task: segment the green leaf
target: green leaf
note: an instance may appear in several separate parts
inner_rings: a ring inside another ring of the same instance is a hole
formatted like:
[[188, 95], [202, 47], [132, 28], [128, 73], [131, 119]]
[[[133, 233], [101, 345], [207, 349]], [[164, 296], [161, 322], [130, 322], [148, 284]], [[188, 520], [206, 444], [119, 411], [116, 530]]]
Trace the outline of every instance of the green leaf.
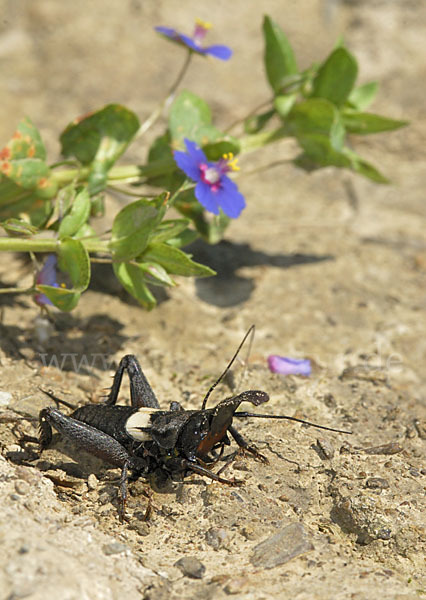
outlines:
[[190, 229], [186, 229], [178, 235], [168, 240], [167, 244], [177, 248], [181, 248], [190, 244], [194, 241], [200, 237], [197, 231]]
[[320, 67], [313, 82], [312, 96], [315, 97], [325, 98], [337, 106], [340, 106], [345, 103], [356, 81], [358, 69], [357, 62], [351, 53], [344, 47], [339, 47], [332, 52], [326, 60]]
[[76, 196], [71, 206], [69, 213], [64, 217], [59, 226], [58, 234], [60, 239], [67, 237], [71, 237], [78, 232], [87, 221], [90, 215], [91, 203], [88, 191], [85, 187]]
[[55, 306], [64, 311], [70, 311], [76, 306], [83, 291], [88, 287], [90, 280], [90, 261], [89, 256], [84, 246], [80, 241], [70, 238], [66, 238], [59, 243], [58, 252], [58, 265], [61, 271], [67, 274], [70, 278], [72, 284], [72, 288], [55, 287], [41, 284], [36, 285], [36, 289], [47, 296]]
[[208, 267], [192, 261], [190, 257], [186, 253], [179, 249], [164, 243], [158, 244], [151, 244], [143, 256], [144, 262], [152, 262], [160, 264], [169, 273], [185, 276], [202, 277], [212, 276], [216, 273]]
[[108, 171], [123, 153], [139, 129], [139, 121], [136, 115], [124, 106], [116, 104], [110, 104], [95, 112], [76, 120], [65, 129], [60, 138], [62, 149], [62, 153], [65, 157], [74, 156], [82, 163], [86, 165], [91, 164], [89, 179], [90, 194], [98, 192], [105, 187]]
[[38, 233], [38, 229], [26, 221], [22, 219], [15, 218], [11, 218], [0, 224], [8, 234], [13, 236], [15, 235], [24, 237], [31, 236]]
[[296, 159], [295, 163], [299, 166], [307, 170], [311, 170], [315, 168], [322, 167], [331, 166], [351, 168], [352, 164], [350, 159], [342, 152], [333, 147], [330, 140], [327, 136], [320, 133], [308, 134], [299, 136], [298, 140], [304, 151], [304, 154]]
[[46, 151], [39, 132], [28, 117], [24, 117], [18, 125], [17, 129], [4, 149], [0, 153], [0, 160], [35, 159], [39, 159], [43, 162], [46, 158]]
[[81, 227], [73, 236], [74, 239], [81, 239], [90, 237], [92, 241], [97, 240], [99, 240], [99, 236], [96, 233], [92, 226], [88, 223], [84, 223]]
[[356, 88], [352, 90], [348, 97], [348, 101], [351, 105], [351, 106], [360, 111], [364, 110], [372, 103], [376, 96], [379, 87], [377, 82], [370, 82]]
[[46, 153], [40, 134], [28, 118], [24, 118], [19, 124], [12, 138], [4, 148], [0, 152], [0, 178], [4, 179], [6, 178], [17, 185], [21, 190], [31, 190], [39, 198], [44, 198], [48, 199], [54, 196], [57, 190], [57, 185], [54, 181], [50, 180], [50, 170], [47, 164], [45, 163]]
[[350, 133], [365, 135], [395, 130], [408, 125], [409, 121], [396, 120], [371, 113], [356, 112], [347, 110], [343, 114], [343, 121], [346, 128]]
[[113, 264], [114, 273], [128, 293], [132, 295], [142, 306], [149, 310], [153, 308], [156, 304], [155, 298], [144, 281], [144, 275], [139, 266], [124, 262], [114, 263]]
[[189, 219], [175, 219], [171, 220], [165, 220], [160, 223], [155, 232], [151, 238], [151, 243], [155, 243], [153, 244], [164, 242], [176, 237], [183, 231], [189, 227], [190, 221]]
[[170, 132], [166, 131], [163, 135], [157, 137], [152, 144], [149, 150], [147, 167], [155, 167], [157, 164], [164, 165], [170, 164], [168, 168], [162, 170], [161, 175], [154, 175], [147, 177], [146, 183], [150, 185], [166, 189], [172, 194], [181, 186], [186, 177], [181, 171], [176, 169], [176, 164], [174, 161], [171, 146], [171, 139]]
[[311, 98], [296, 105], [287, 116], [285, 121], [288, 132], [300, 139], [305, 137], [310, 134], [320, 134], [329, 137], [332, 147], [336, 150], [340, 150], [343, 145], [345, 132], [339, 112], [333, 104], [326, 99], [316, 98]]
[[201, 146], [214, 142], [228, 142], [227, 151], [236, 154], [239, 149], [238, 142], [231, 136], [224, 134], [212, 124], [212, 117], [210, 108], [208, 104], [198, 96], [189, 91], [183, 90], [178, 96], [173, 103], [169, 115], [169, 128], [173, 144], [182, 146], [184, 138], [190, 139]]
[[265, 126], [275, 114], [275, 110], [273, 109], [260, 114], [250, 116], [245, 120], [244, 125], [244, 129], [245, 133], [249, 134], [253, 134], [257, 133], [262, 130]]
[[377, 183], [384, 184], [389, 184], [391, 181], [382, 174], [370, 163], [366, 161], [354, 152], [348, 149], [345, 149], [345, 154], [350, 158], [351, 162], [351, 167], [354, 171], [367, 178]]
[[69, 275], [74, 289], [82, 292], [87, 289], [90, 281], [90, 261], [88, 253], [85, 247], [81, 241], [70, 238], [66, 238], [60, 241], [58, 251], [58, 265], [61, 270]]
[[240, 145], [237, 139], [230, 140], [223, 140], [216, 142], [210, 143], [203, 146], [203, 150], [210, 161], [216, 161], [222, 158], [226, 154], [231, 154], [235, 155], [239, 154], [240, 150]]
[[297, 98], [298, 94], [290, 94], [288, 95], [280, 95], [275, 97], [274, 104], [275, 108], [281, 118], [285, 119], [290, 111], [293, 107]]
[[263, 31], [265, 43], [264, 63], [268, 80], [275, 93], [279, 92], [285, 85], [286, 78], [290, 75], [295, 75], [298, 71], [296, 61], [294, 55], [293, 50], [287, 38], [282, 30], [269, 16], [265, 16], [263, 24]]
[[170, 287], [174, 287], [176, 284], [163, 267], [157, 263], [149, 262], [142, 262], [137, 264], [138, 266], [144, 274], [146, 280], [153, 285]]
[[161, 221], [166, 209], [166, 201], [169, 194], [163, 193], [154, 200], [140, 199], [124, 207], [116, 216], [113, 223], [110, 247], [115, 259], [120, 261], [129, 260], [139, 255], [145, 250], [151, 235]]
[[341, 168], [348, 168], [377, 183], [389, 183], [389, 180], [384, 176], [372, 165], [360, 157], [348, 148], [345, 148], [341, 151], [336, 151], [331, 145], [330, 141], [327, 137], [320, 134], [313, 134], [302, 137], [299, 141], [305, 152], [295, 159], [294, 163], [298, 166], [308, 171], [311, 171], [322, 167], [333, 166]]

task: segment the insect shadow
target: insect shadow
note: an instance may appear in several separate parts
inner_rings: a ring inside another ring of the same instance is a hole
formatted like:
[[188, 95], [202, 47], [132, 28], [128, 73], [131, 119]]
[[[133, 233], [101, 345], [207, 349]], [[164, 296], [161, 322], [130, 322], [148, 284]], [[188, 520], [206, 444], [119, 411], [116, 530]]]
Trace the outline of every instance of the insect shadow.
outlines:
[[[110, 465], [121, 468], [119, 514], [122, 521], [125, 517], [129, 473], [135, 478], [142, 477], [149, 480], [153, 476], [174, 481], [181, 481], [189, 475], [196, 473], [223, 484], [234, 486], [242, 484], [235, 479], [222, 477], [222, 473], [239, 452], [250, 454], [256, 459], [265, 463], [269, 460], [243, 437], [233, 424], [233, 419], [261, 418], [290, 420], [330, 431], [345, 433], [349, 432], [315, 424], [290, 416], [237, 411], [241, 404], [246, 401], [257, 407], [269, 401], [268, 393], [260, 390], [248, 390], [220, 401], [215, 407], [206, 408], [211, 394], [220, 382], [226, 377], [246, 340], [255, 331], [251, 326], [225, 370], [209, 389], [202, 402], [200, 409], [186, 410], [177, 402], [172, 402], [168, 410], [162, 409], [135, 356], [127, 355], [121, 359], [108, 396], [104, 403], [85, 405], [66, 415], [58, 409], [50, 407], [42, 409], [39, 416], [40, 435], [38, 441], [40, 454], [51, 444], [53, 428], [80, 448], [101, 459]], [[124, 370], [128, 374], [130, 385], [130, 406], [116, 405]], [[224, 460], [225, 464], [218, 471], [214, 470], [215, 464], [223, 458], [224, 448], [231, 445], [232, 438], [236, 443], [239, 449]], [[71, 406], [49, 392], [45, 392], [56, 401]]]

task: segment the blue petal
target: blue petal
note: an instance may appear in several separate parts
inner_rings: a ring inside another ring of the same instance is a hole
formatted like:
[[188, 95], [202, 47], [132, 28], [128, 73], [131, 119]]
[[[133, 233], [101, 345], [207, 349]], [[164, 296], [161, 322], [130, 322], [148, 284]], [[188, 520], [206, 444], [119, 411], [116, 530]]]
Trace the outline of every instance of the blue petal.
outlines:
[[225, 214], [231, 218], [237, 218], [246, 205], [244, 197], [239, 191], [236, 184], [226, 176], [222, 176], [220, 188], [217, 193], [217, 201]]
[[178, 38], [180, 34], [174, 29], [168, 27], [158, 26], [154, 28], [156, 32], [157, 32], [170, 38], [174, 39]]
[[227, 46], [223, 45], [213, 45], [203, 49], [203, 54], [208, 54], [217, 58], [225, 61], [230, 59], [233, 53], [231, 49]]
[[311, 373], [311, 367], [310, 360], [306, 359], [293, 359], [286, 357], [275, 355], [270, 355], [267, 360], [269, 368], [272, 372], [284, 375], [288, 375], [292, 374], [309, 376]]
[[204, 49], [200, 46], [190, 37], [183, 34], [179, 34], [179, 38], [182, 43], [195, 52], [199, 53], [204, 54]]
[[195, 196], [202, 206], [207, 210], [215, 215], [219, 215], [218, 196], [218, 192], [213, 192], [210, 186], [206, 183], [200, 180], [195, 187]]
[[195, 181], [199, 181], [201, 177], [201, 173], [199, 168], [198, 163], [193, 157], [193, 156], [185, 152], [175, 151], [173, 154], [175, 162], [180, 169], [191, 179]]
[[56, 270], [57, 258], [55, 254], [49, 254], [47, 257], [43, 266], [37, 277], [37, 284], [41, 284], [53, 286], [57, 286], [56, 277]]
[[36, 294], [34, 297], [35, 302], [40, 306], [45, 305], [53, 305], [53, 302], [44, 294]]
[[186, 138], [185, 137], [184, 142], [188, 153], [194, 161], [196, 161], [198, 165], [203, 164], [208, 164], [210, 167], [210, 163], [208, 163], [206, 156], [199, 146], [194, 142]]

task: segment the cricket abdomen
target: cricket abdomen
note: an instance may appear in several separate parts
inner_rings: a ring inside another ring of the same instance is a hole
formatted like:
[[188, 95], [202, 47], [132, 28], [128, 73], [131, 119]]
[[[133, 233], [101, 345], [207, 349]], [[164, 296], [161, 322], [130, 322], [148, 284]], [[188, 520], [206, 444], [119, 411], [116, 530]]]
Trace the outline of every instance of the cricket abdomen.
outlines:
[[75, 410], [70, 416], [75, 419], [87, 424], [109, 435], [125, 446], [131, 438], [126, 431], [126, 423], [130, 416], [138, 410], [137, 408], [128, 406], [106, 405], [86, 405]]

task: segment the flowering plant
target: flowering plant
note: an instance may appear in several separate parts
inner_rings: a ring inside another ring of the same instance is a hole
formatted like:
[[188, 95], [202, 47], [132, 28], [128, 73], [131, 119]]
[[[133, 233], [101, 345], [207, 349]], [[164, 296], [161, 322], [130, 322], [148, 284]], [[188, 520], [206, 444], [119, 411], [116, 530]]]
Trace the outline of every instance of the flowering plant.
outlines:
[[[29, 293], [42, 306], [52, 304], [63, 310], [73, 310], [90, 281], [91, 262], [110, 262], [115, 274], [125, 289], [147, 309], [156, 305], [151, 285], [174, 286], [174, 276], [206, 277], [215, 274], [211, 269], [195, 261], [182, 249], [199, 235], [211, 243], [219, 242], [231, 219], [239, 218], [247, 203], [231, 177], [238, 169], [235, 158], [287, 137], [295, 138], [301, 151], [293, 162], [306, 171], [330, 166], [350, 169], [378, 183], [387, 183], [386, 177], [354, 151], [347, 143], [347, 135], [363, 135], [394, 130], [407, 123], [365, 111], [378, 90], [375, 81], [356, 87], [358, 67], [354, 56], [342, 44], [335, 48], [325, 60], [304, 70], [299, 70], [291, 45], [284, 33], [270, 17], [266, 17], [263, 24], [265, 72], [272, 92], [270, 98], [223, 132], [215, 126], [208, 103], [188, 89], [176, 92], [194, 57], [229, 60], [233, 51], [225, 45], [204, 45], [209, 25], [198, 21], [193, 35], [189, 36], [169, 27], [156, 27], [157, 33], [186, 52], [185, 63], [165, 98], [142, 124], [135, 113], [122, 105], [111, 104], [71, 122], [59, 136], [64, 161], [48, 165], [44, 145], [38, 130], [27, 117], [21, 121], [11, 139], [0, 152], [0, 225], [5, 233], [0, 239], [0, 250], [48, 254], [29, 288], [0, 288], [1, 293]], [[150, 146], [146, 163], [138, 166], [116, 164], [131, 142], [142, 135], [166, 114], [165, 132]], [[96, 217], [104, 213], [106, 205], [105, 194], [111, 190], [127, 199], [138, 195], [137, 199], [125, 204], [112, 220], [112, 228], [106, 232], [95, 231]], [[159, 194], [151, 198], [144, 186], [159, 187]], [[173, 207], [181, 216], [170, 218], [168, 212]], [[57, 272], [66, 283], [57, 284]]]

